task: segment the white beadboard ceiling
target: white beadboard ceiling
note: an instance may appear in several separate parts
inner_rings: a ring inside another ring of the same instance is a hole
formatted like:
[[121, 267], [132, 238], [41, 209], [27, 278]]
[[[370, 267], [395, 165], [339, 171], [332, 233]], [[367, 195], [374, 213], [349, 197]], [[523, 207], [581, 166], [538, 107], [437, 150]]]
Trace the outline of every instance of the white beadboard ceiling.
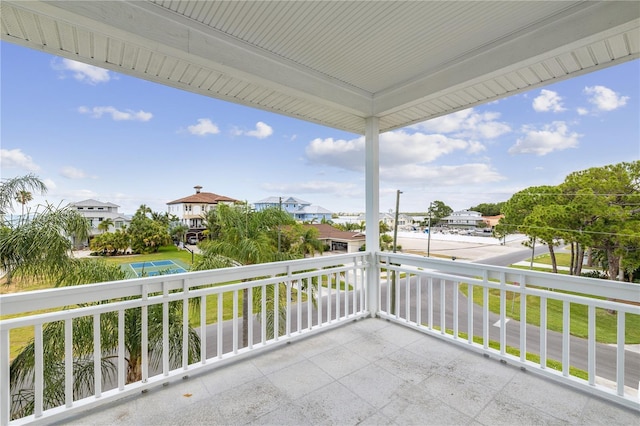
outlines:
[[640, 2], [634, 1], [346, 1], [22, 1], [1, 0], [0, 5], [2, 40], [14, 43], [199, 94], [255, 107], [359, 134], [365, 133], [365, 117], [378, 116], [381, 133], [639, 57], [640, 53]]

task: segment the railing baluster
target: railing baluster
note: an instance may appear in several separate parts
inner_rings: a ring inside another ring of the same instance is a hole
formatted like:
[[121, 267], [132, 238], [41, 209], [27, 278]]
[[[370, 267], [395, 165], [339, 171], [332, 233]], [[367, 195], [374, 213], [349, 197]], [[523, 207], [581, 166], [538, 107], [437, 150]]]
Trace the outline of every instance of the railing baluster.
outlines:
[[313, 292], [312, 277], [306, 278], [307, 301], [307, 322], [308, 322], [307, 326], [310, 331], [313, 327], [312, 307], [313, 305]]
[[[486, 351], [489, 347], [489, 289], [485, 286], [483, 289], [483, 305], [482, 310], [483, 314], [483, 347]], [[485, 285], [487, 281], [485, 276]]]
[[302, 290], [302, 281], [303, 280], [299, 279], [295, 281], [297, 285], [296, 292], [296, 296], [297, 318], [297, 332], [300, 333], [302, 329], [302, 295], [303, 297]]
[[595, 374], [596, 370], [595, 366], [596, 354], [596, 326], [595, 321], [596, 307], [593, 305], [589, 305], [588, 310], [588, 377], [589, 385], [595, 386]]
[[182, 323], [182, 366], [185, 371], [188, 369], [189, 361], [189, 305], [188, 290], [187, 281], [183, 279], [183, 292]]
[[277, 342], [279, 335], [279, 287], [279, 283], [273, 284], [274, 290], [274, 307], [273, 305], [274, 313], [273, 311], [274, 319], [274, 326], [273, 328], [274, 338]]
[[562, 372], [563, 376], [568, 377], [570, 369], [569, 366], [569, 362], [570, 358], [569, 354], [570, 346], [570, 303], [567, 301], [563, 301], [563, 322], [562, 345]]
[[125, 310], [121, 308], [118, 312], [118, 367], [117, 371], [118, 377], [118, 389], [122, 391], [126, 384], [126, 373], [127, 375], [125, 360], [126, 355], [125, 352]]
[[144, 284], [142, 287], [142, 300], [143, 304], [141, 308], [141, 363], [142, 377], [141, 379], [142, 383], [147, 383], [149, 375], [148, 344], [148, 304], [147, 306], [148, 298], [148, 287]]
[[322, 292], [323, 288], [322, 281], [322, 274], [317, 277], [318, 282], [317, 287], [318, 291], [317, 306], [317, 317], [318, 327], [322, 327], [323, 321], [322, 317], [323, 311], [323, 301]]
[[410, 295], [410, 290], [411, 274], [407, 274], [407, 276], [405, 280], [405, 305], [404, 310], [405, 308], [406, 322], [409, 323], [410, 321], [411, 316], [410, 309], [410, 304], [411, 300]]
[[[233, 328], [232, 347], [233, 353], [237, 355], [238, 347], [239, 320], [239, 310], [238, 305], [239, 291], [236, 289], [233, 293]], [[246, 321], [246, 318], [243, 318], [243, 321]]]
[[331, 278], [332, 276], [331, 274], [327, 274], [323, 276], [325, 276], [327, 280], [328, 293], [327, 300], [327, 323], [331, 323], [332, 321], [332, 282]]
[[102, 390], [102, 379], [101, 360], [102, 356], [101, 345], [101, 329], [100, 325], [101, 321], [101, 315], [98, 313], [93, 316], [93, 328], [94, 336], [93, 334], [94, 366], [94, 377], [95, 397], [98, 398], [101, 396]]
[[546, 369], [547, 359], [547, 298], [541, 295], [540, 300], [540, 366], [542, 369]]
[[433, 305], [433, 278], [429, 276], [428, 281], [428, 329], [431, 330], [433, 329], [433, 310], [434, 312]]
[[421, 275], [416, 275], [416, 324], [419, 326], [423, 325], [421, 323], [422, 319], [421, 314], [422, 307], [421, 292], [422, 280], [423, 276]]
[[261, 303], [261, 343], [266, 346], [267, 338], [266, 320], [267, 316], [267, 286], [262, 284]]
[[454, 284], [453, 303], [453, 338], [457, 340], [459, 331], [458, 326], [458, 320], [459, 322], [458, 314], [459, 308], [458, 310], [459, 294], [458, 296], [459, 288], [459, 282], [455, 280]]
[[207, 346], [207, 309], [207, 295], [200, 297], [200, 345], [201, 343], [200, 352], [200, 356], [201, 364], [206, 364], [207, 356], [206, 352]]
[[290, 280], [285, 281], [286, 289], [286, 325], [286, 336], [289, 337], [291, 336], [291, 297], [292, 293], [291, 290], [291, 286], [292, 284]]
[[500, 277], [500, 336], [500, 354], [505, 356], [506, 352], [506, 325], [507, 321], [506, 316], [506, 281], [504, 272], [501, 272]]
[[0, 425], [4, 426], [8, 425], [10, 418], [11, 395], [10, 380], [10, 330], [1, 330], [0, 333]]
[[248, 345], [249, 349], [253, 349], [253, 339], [254, 341], [253, 330], [254, 327], [253, 322], [253, 291], [254, 287], [249, 287], [247, 290], [247, 301], [248, 309], [247, 307], [248, 317], [246, 320], [248, 321]]
[[617, 395], [624, 396], [624, 392], [625, 380], [624, 376], [625, 364], [625, 311], [617, 311], [617, 346], [616, 369]]
[[474, 297], [474, 289], [473, 285], [469, 284], [467, 286], [467, 295], [468, 293], [467, 301], [467, 323], [468, 343], [471, 344], [473, 343], [474, 334], [473, 325], [473, 309], [474, 305], [473, 301]]
[[341, 310], [340, 312], [341, 302], [341, 289], [340, 274], [335, 272], [334, 277], [335, 275], [336, 289], [336, 320], [339, 320], [341, 316]]
[[65, 339], [64, 337], [65, 353], [65, 407], [70, 408], [73, 404], [73, 327], [73, 319], [66, 319], [64, 323]]
[[42, 416], [43, 408], [43, 391], [44, 387], [43, 372], [43, 338], [42, 333], [43, 329], [42, 324], [36, 324], [34, 331], [34, 417], [38, 418]]
[[[163, 342], [162, 363], [163, 368], [162, 369], [164, 376], [168, 376], [170, 370], [169, 357], [169, 351], [170, 353], [169, 344], [169, 302], [165, 299], [162, 303], [162, 338]], [[166, 299], [168, 296], [168, 289], [166, 283], [167, 282], [163, 282], [163, 298]]]
[[[520, 293], [520, 359], [521, 363], [526, 361], [526, 355], [527, 347], [526, 343], [527, 339], [527, 305], [526, 284], [526, 280], [523, 274], [520, 279], [519, 287], [521, 291]], [[514, 291], [513, 295], [514, 299], [516, 294]]]
[[224, 294], [225, 293], [221, 292], [217, 294], [217, 356], [220, 360], [223, 355], [223, 304]]
[[446, 285], [445, 280], [441, 278], [440, 281], [440, 328], [441, 334], [446, 334]]

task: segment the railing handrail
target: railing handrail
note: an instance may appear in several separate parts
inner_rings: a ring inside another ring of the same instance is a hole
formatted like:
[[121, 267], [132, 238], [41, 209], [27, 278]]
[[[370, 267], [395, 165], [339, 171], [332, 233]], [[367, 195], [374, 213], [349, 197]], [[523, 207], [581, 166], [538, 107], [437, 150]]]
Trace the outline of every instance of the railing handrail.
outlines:
[[409, 261], [414, 268], [436, 269], [438, 271], [458, 276], [465, 275], [472, 277], [480, 277], [493, 280], [522, 283], [526, 285], [573, 292], [627, 301], [634, 303], [640, 303], [640, 285], [626, 282], [562, 274], [553, 274], [545, 272], [475, 263], [429, 258], [417, 255], [386, 252], [380, 252], [378, 259], [387, 261], [378, 265], [381, 269], [386, 267], [386, 262], [391, 264], [396, 263], [401, 264]]
[[243, 266], [242, 268], [232, 267], [204, 271], [190, 272], [91, 284], [40, 290], [0, 295], [0, 314], [5, 315], [15, 315], [20, 313], [54, 309], [68, 306], [79, 305], [117, 298], [134, 297], [146, 297], [146, 295], [166, 291], [188, 289], [212, 283], [221, 283], [239, 281], [259, 276], [266, 277], [287, 274], [303, 273], [306, 269], [316, 269], [356, 262], [366, 263], [368, 258], [368, 252], [366, 252], [300, 259], [261, 264]]

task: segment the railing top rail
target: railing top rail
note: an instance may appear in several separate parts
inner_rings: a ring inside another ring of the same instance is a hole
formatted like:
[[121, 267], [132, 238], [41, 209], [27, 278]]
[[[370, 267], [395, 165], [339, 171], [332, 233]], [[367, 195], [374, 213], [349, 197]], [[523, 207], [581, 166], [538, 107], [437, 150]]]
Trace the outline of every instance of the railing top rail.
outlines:
[[503, 280], [507, 282], [522, 283], [533, 286], [548, 288], [628, 301], [634, 303], [640, 303], [640, 285], [618, 281], [567, 275], [497, 266], [444, 259], [429, 258], [417, 255], [386, 252], [379, 252], [378, 256], [379, 266], [384, 267], [384, 263], [403, 265], [409, 265], [415, 268], [420, 268], [436, 270], [440, 272], [463, 277], [485, 277], [489, 280]]
[[366, 264], [368, 252], [355, 253], [252, 265], [183, 273], [75, 286], [0, 295], [0, 315], [12, 315], [33, 311], [51, 309], [112, 299], [131, 297], [145, 297], [150, 294], [187, 288], [191, 289], [202, 285], [228, 283], [259, 277], [282, 276], [301, 274], [310, 269], [341, 268], [346, 264]]

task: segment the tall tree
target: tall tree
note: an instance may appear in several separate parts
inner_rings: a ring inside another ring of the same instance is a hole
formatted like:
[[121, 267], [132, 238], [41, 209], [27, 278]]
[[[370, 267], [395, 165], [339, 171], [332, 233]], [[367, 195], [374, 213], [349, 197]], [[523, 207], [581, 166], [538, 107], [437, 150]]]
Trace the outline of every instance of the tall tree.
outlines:
[[[247, 206], [231, 206], [220, 204], [217, 208], [217, 222], [220, 227], [218, 239], [205, 241], [201, 245], [202, 254], [195, 264], [193, 270], [202, 270], [233, 266], [258, 264], [301, 257], [297, 254], [278, 251], [278, 234], [281, 227], [296, 223], [287, 212], [276, 208], [272, 208], [259, 211], [250, 211]], [[245, 288], [243, 292], [242, 310], [243, 322], [242, 336], [244, 346], [248, 341], [248, 292]]]
[[43, 194], [47, 193], [47, 188], [43, 181], [34, 174], [29, 174], [27, 175], [8, 179], [4, 179], [0, 185], [0, 210], [4, 211], [12, 209], [12, 204], [13, 202], [21, 191], [36, 192]]
[[169, 235], [168, 224], [161, 215], [154, 215], [158, 220], [152, 219], [153, 213], [146, 205], [141, 205], [134, 215], [127, 231], [131, 238], [131, 242], [132, 250], [137, 253], [144, 253], [157, 252], [159, 248], [165, 245], [171, 244], [171, 236]]
[[16, 201], [21, 204], [21, 216], [24, 216], [24, 211], [25, 205], [29, 202], [33, 200], [33, 196], [31, 192], [29, 191], [24, 190], [20, 190], [16, 195]]
[[[65, 341], [64, 320], [45, 324], [42, 335], [44, 374], [43, 404], [45, 409], [65, 404]], [[72, 335], [74, 400], [94, 394], [94, 342], [93, 319], [90, 315], [72, 320]], [[18, 418], [33, 414], [34, 396], [32, 385], [34, 380], [35, 358], [33, 339], [13, 360], [10, 367], [11, 389], [15, 389], [12, 404], [12, 418]], [[69, 268], [60, 278], [57, 285], [65, 286], [125, 279], [125, 274], [118, 265], [108, 264], [101, 260], [91, 259], [73, 259]], [[142, 322], [142, 312], [140, 308], [125, 309], [125, 342], [126, 384], [141, 380], [142, 344], [140, 333]], [[101, 353], [101, 370], [103, 383], [114, 380], [117, 369], [118, 329], [118, 312], [107, 312], [100, 315]], [[161, 365], [163, 348], [162, 305], [155, 304], [148, 307], [148, 354], [151, 368], [157, 368]], [[182, 302], [169, 303], [169, 359], [172, 368], [180, 366], [182, 357]], [[188, 327], [188, 349], [189, 363], [193, 362], [200, 351], [200, 339], [195, 330]]]
[[114, 226], [114, 222], [111, 218], [107, 218], [105, 219], [104, 219], [99, 223], [97, 227], [100, 231], [104, 233], [109, 231], [109, 228]]

